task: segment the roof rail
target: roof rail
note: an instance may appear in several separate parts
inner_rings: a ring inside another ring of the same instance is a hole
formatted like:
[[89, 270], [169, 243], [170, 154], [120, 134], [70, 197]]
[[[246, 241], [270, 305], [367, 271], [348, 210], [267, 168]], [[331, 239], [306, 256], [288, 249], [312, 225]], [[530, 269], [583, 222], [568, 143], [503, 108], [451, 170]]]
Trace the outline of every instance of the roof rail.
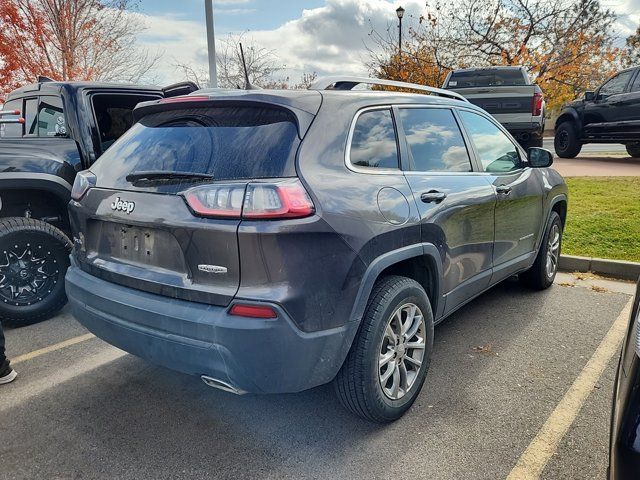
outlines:
[[410, 89], [463, 101], [468, 102], [466, 98], [455, 92], [433, 87], [411, 83], [391, 80], [362, 77], [354, 77], [330, 76], [318, 79], [309, 86], [309, 90], [351, 90], [357, 85], [362, 84], [388, 86]]

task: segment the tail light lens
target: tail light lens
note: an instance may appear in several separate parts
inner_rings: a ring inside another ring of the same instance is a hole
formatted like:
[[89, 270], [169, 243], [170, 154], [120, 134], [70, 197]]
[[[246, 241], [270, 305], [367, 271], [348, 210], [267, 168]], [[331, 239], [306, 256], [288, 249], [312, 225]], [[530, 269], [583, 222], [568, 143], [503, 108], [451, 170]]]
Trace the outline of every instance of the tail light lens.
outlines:
[[88, 170], [77, 173], [75, 178], [71, 193], [71, 198], [77, 201], [81, 199], [90, 188], [96, 186], [96, 177], [93, 173]]
[[301, 218], [313, 214], [315, 210], [313, 203], [299, 180], [294, 179], [277, 182], [257, 182], [246, 185], [242, 184], [216, 184], [199, 186], [188, 190], [185, 194], [186, 201], [195, 214], [207, 217], [257, 219]]
[[263, 318], [268, 319], [273, 318], [277, 318], [277, 314], [274, 309], [268, 306], [252, 305], [238, 304], [234, 304], [229, 311], [230, 315], [254, 318]]
[[543, 94], [541, 93], [535, 93], [533, 98], [532, 105], [532, 115], [535, 116], [539, 116], [542, 114], [543, 100]]

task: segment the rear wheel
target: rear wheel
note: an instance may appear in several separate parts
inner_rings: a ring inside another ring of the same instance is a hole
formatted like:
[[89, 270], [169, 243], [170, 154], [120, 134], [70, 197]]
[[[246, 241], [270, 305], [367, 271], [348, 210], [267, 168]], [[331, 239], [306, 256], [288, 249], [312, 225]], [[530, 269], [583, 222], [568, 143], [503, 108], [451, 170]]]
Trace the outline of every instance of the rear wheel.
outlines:
[[10, 217], [0, 220], [0, 318], [16, 324], [28, 323], [49, 317], [58, 311], [66, 302], [64, 283], [64, 275], [69, 265], [70, 241], [62, 231], [45, 222], [33, 219], [18, 217]]
[[557, 155], [562, 158], [574, 158], [580, 153], [582, 146], [577, 134], [575, 126], [572, 122], [563, 122], [556, 129], [554, 141], [554, 148]]
[[560, 216], [554, 210], [551, 214], [540, 248], [533, 266], [527, 271], [522, 273], [519, 277], [521, 281], [532, 288], [540, 290], [545, 289], [553, 284], [558, 268], [561, 249], [562, 237], [562, 222]]
[[640, 144], [626, 144], [626, 149], [628, 153], [631, 157], [638, 158], [640, 158]]
[[417, 398], [426, 377], [431, 357], [433, 341], [433, 317], [429, 300], [423, 288], [415, 281], [404, 277], [390, 276], [382, 279], [375, 285], [364, 315], [360, 329], [344, 364], [334, 382], [337, 395], [345, 407], [353, 413], [371, 421], [382, 423], [394, 421], [403, 415]]

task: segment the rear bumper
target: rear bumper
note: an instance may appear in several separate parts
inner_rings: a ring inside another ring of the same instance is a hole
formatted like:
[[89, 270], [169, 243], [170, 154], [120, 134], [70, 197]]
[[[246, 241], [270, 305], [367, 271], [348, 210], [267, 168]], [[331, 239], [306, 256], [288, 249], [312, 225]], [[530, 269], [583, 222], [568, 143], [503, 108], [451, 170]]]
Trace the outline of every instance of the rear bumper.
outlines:
[[279, 393], [300, 391], [331, 381], [343, 363], [358, 325], [352, 322], [338, 328], [310, 333], [300, 331], [282, 308], [275, 304], [271, 305], [277, 312], [277, 319], [260, 319], [229, 316], [228, 308], [176, 299], [141, 291], [119, 285], [97, 278], [72, 265], [66, 274], [66, 288], [73, 314], [87, 328], [98, 337], [123, 350], [167, 368], [198, 376], [205, 375], [224, 382], [239, 390], [256, 393]]

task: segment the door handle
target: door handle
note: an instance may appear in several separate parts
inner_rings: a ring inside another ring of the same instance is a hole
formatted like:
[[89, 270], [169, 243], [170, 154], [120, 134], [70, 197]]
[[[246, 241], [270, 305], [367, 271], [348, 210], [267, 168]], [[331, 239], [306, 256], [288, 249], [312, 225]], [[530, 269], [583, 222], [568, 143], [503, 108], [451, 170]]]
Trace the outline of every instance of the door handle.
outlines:
[[421, 194], [421, 198], [422, 202], [427, 203], [439, 203], [443, 201], [447, 197], [446, 193], [435, 190], [431, 190]]
[[505, 185], [499, 185], [501, 186], [497, 186], [496, 189], [497, 193], [507, 195], [509, 195], [512, 189], [512, 187]]

